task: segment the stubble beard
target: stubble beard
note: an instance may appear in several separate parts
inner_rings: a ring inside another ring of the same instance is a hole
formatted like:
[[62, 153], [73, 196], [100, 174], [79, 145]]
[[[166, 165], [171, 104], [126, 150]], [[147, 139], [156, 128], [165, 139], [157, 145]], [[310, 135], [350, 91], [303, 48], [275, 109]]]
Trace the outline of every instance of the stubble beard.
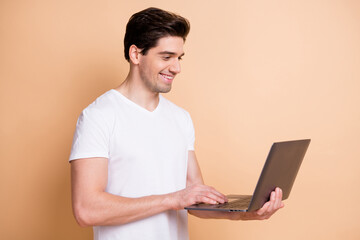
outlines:
[[154, 87], [154, 91], [158, 92], [159, 93], [167, 93], [171, 91], [171, 85], [169, 85], [165, 87], [161, 87], [157, 85]]
[[[157, 81], [152, 82], [152, 81], [145, 77], [143, 79], [142, 77], [144, 84], [145, 82], [146, 87], [151, 91], [155, 93], [167, 93], [171, 91], [172, 84], [167, 85], [165, 83], [164, 86], [161, 86], [161, 85], [157, 83]], [[157, 78], [156, 80], [158, 80]]]

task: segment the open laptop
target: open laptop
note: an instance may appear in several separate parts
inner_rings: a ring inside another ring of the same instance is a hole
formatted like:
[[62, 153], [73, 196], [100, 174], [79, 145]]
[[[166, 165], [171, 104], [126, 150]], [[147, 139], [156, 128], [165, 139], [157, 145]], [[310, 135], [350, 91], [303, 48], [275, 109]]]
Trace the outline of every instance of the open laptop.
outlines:
[[306, 139], [302, 140], [298, 140], [281, 142], [277, 142], [272, 145], [255, 189], [253, 195], [227, 195], [229, 202], [222, 204], [206, 204], [200, 203], [184, 208], [190, 210], [226, 211], [228, 212], [241, 211], [239, 212], [253, 211], [257, 210], [263, 206], [270, 198], [270, 193], [277, 187], [281, 188], [283, 192], [283, 200], [288, 198], [297, 174], [308, 147], [310, 143], [310, 139]]

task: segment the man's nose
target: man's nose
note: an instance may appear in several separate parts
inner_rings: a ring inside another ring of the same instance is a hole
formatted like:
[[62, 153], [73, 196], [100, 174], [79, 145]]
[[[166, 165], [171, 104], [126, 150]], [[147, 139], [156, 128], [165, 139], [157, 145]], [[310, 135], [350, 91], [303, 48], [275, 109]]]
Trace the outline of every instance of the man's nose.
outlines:
[[181, 68], [179, 59], [176, 59], [171, 65], [169, 69], [169, 71], [175, 74], [177, 74], [181, 72]]

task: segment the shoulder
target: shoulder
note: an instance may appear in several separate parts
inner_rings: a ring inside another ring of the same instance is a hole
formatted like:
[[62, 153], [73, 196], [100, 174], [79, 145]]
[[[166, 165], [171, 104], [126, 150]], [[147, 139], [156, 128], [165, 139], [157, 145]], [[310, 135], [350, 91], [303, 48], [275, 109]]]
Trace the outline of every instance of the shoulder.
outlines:
[[116, 106], [116, 103], [114, 94], [112, 90], [109, 90], [97, 98], [83, 110], [80, 117], [83, 118], [88, 118], [89, 120], [100, 121], [111, 121], [114, 117], [114, 110]]
[[97, 111], [97, 110], [105, 112], [111, 110], [115, 107], [115, 98], [114, 93], [111, 89], [100, 96], [95, 99], [97, 100], [94, 101], [85, 108], [84, 110], [91, 111]]
[[99, 112], [105, 114], [113, 112], [116, 107], [116, 97], [113, 91], [114, 90], [109, 90], [100, 96], [94, 101], [85, 108], [84, 111], [91, 112]]

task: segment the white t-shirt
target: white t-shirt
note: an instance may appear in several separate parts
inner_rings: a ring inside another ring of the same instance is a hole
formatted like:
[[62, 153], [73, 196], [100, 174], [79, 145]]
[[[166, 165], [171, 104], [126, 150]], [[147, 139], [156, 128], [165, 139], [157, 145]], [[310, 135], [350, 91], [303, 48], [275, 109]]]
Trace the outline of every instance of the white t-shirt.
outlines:
[[[161, 96], [157, 107], [152, 113], [128, 99], [119, 92], [112, 89], [98, 98], [83, 111], [78, 120], [75, 133], [70, 157], [70, 161], [83, 158], [98, 157], [108, 158], [108, 183], [105, 191], [116, 195], [133, 198], [151, 195], [164, 194], [180, 190], [186, 187], [187, 164], [189, 150], [194, 150], [194, 142], [195, 138], [193, 124], [189, 114], [184, 110]], [[175, 211], [171, 210], [134, 222], [117, 226], [94, 226], [94, 240], [132, 239], [151, 240], [177, 239], [181, 240], [188, 239], [187, 220], [187, 210]]]

